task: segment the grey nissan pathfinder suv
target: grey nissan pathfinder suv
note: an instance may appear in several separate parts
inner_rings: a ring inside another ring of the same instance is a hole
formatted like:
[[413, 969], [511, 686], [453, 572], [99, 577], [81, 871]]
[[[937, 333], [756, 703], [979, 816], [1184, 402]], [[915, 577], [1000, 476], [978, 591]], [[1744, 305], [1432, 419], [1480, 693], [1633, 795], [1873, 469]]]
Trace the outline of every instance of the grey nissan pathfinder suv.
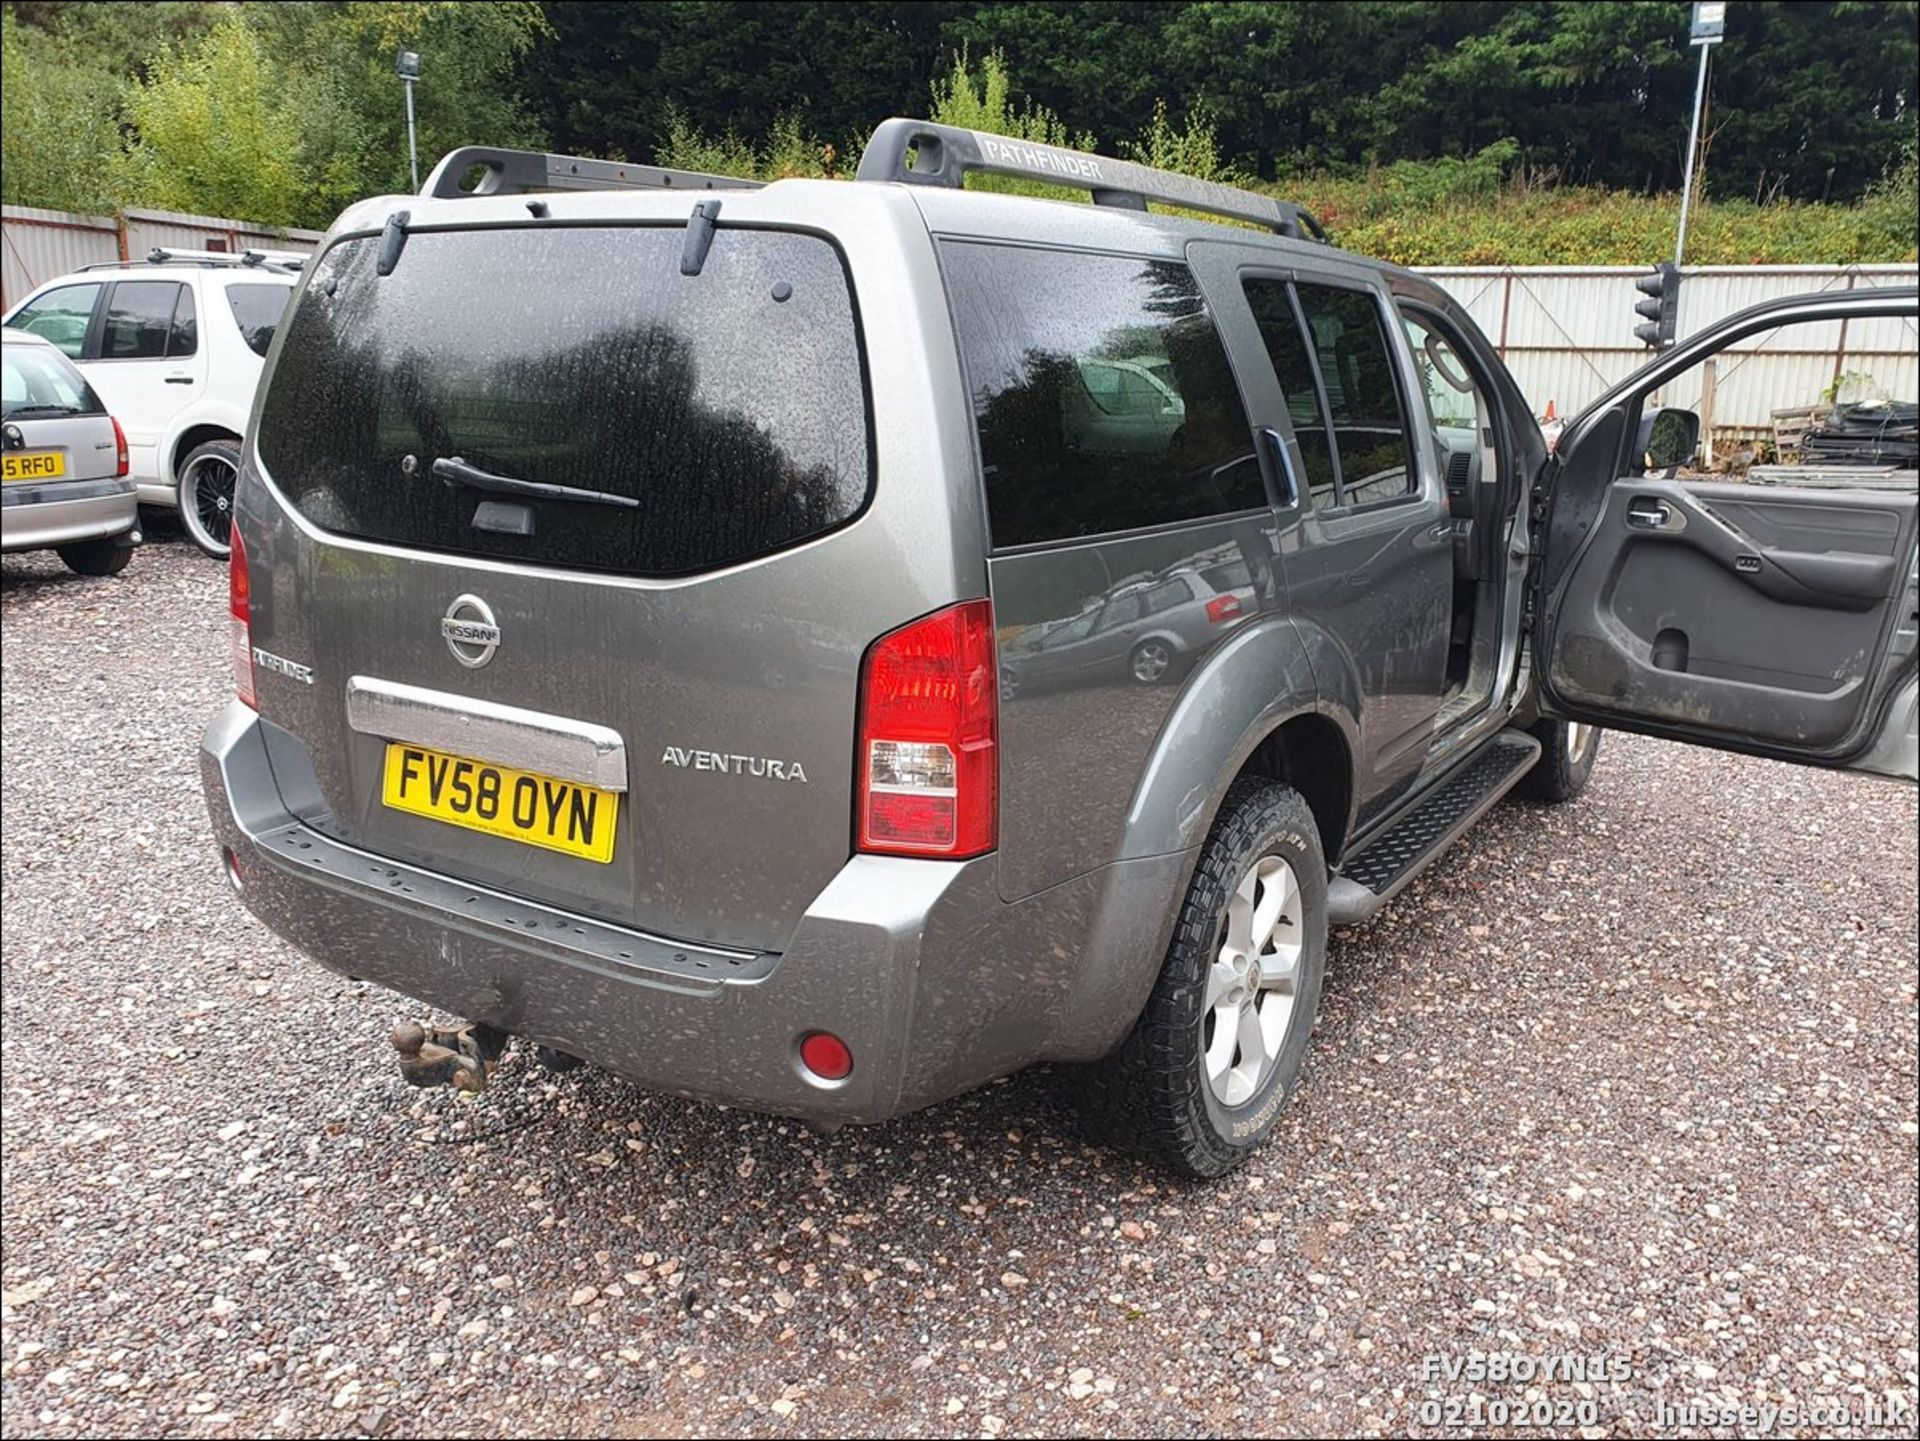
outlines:
[[[1548, 450], [1521, 394], [1463, 308], [1421, 277], [1333, 248], [1309, 215], [1272, 198], [1075, 152], [899, 119], [878, 129], [852, 182], [750, 183], [601, 161], [471, 148], [446, 157], [420, 194], [357, 203], [332, 228], [274, 341], [242, 464], [232, 545], [231, 630], [237, 697], [205, 733], [201, 766], [223, 864], [246, 906], [318, 962], [469, 1021], [395, 1033], [409, 1079], [478, 1087], [508, 1034], [664, 1091], [832, 1123], [880, 1121], [1041, 1061], [1062, 1066], [1098, 1134], [1191, 1174], [1220, 1174], [1256, 1146], [1296, 1082], [1321, 987], [1329, 926], [1364, 921], [1510, 788], [1564, 802], [1587, 783], [1602, 726], [1912, 779], [1916, 756], [1915, 495], [1680, 481], [1699, 422], [1649, 398], [1715, 351], [1788, 323], [1915, 316], [1914, 289], [1837, 292], [1755, 307], [1686, 342], [1610, 390]], [[1012, 174], [1092, 191], [1093, 206], [965, 190], [969, 172]], [[1135, 617], [1180, 606], [1178, 664], [1138, 663]], [[1239, 224], [1147, 212], [1148, 201]]]

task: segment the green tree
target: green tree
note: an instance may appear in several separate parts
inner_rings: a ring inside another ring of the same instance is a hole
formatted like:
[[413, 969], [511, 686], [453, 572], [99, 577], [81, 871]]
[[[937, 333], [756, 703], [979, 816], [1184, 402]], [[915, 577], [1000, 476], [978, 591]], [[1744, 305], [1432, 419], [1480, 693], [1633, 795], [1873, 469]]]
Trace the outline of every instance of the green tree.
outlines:
[[131, 92], [127, 113], [136, 133], [124, 159], [125, 190], [149, 205], [208, 214], [243, 217], [271, 225], [293, 225], [300, 216], [304, 186], [298, 165], [300, 119], [276, 81], [263, 43], [240, 15], [224, 18], [192, 48], [161, 53], [149, 62], [150, 78]]
[[23, 24], [10, 11], [0, 16], [5, 84], [0, 87], [0, 194], [10, 203], [86, 212], [112, 208], [117, 198], [113, 168], [121, 147], [114, 112], [119, 80], [54, 35]]
[[398, 0], [345, 4], [330, 0], [294, 0], [243, 8], [273, 54], [307, 132], [303, 162], [314, 182], [307, 210], [322, 225], [343, 205], [369, 194], [410, 190], [404, 89], [393, 68], [399, 50], [415, 50], [422, 57], [422, 76], [415, 89], [421, 178], [444, 153], [467, 143], [541, 147], [547, 134], [522, 101], [519, 67], [547, 26], [540, 5], [526, 0], [491, 0], [487, 3], [445, 4]]

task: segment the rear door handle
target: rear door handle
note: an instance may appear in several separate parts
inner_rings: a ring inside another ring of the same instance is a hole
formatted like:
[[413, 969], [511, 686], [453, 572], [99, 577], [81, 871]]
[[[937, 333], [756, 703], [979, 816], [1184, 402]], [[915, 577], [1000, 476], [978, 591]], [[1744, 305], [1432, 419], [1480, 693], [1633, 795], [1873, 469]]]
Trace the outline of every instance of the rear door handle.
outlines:
[[1274, 491], [1279, 495], [1279, 508], [1284, 510], [1298, 507], [1301, 499], [1300, 488], [1285, 441], [1276, 429], [1262, 426], [1256, 429], [1256, 443], [1259, 448], [1261, 469], [1269, 475]]
[[164, 383], [170, 384], [189, 385], [193, 383], [193, 377], [189, 375], [173, 375], [164, 377]]

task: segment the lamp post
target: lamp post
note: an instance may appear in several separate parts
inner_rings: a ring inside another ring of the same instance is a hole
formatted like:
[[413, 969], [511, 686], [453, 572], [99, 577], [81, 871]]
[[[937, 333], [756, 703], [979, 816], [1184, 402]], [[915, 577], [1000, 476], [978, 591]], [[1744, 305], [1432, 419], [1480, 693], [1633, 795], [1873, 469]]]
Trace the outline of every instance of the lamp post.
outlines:
[[405, 85], [410, 167], [413, 190], [417, 192], [420, 185], [415, 124], [414, 87], [420, 75], [420, 58], [417, 52], [403, 50], [397, 55], [396, 72]]
[[1677, 272], [1682, 263], [1696, 164], [1696, 156], [1708, 76], [1709, 53], [1712, 46], [1724, 39], [1726, 0], [1695, 0], [1692, 9], [1690, 43], [1698, 47], [1700, 55], [1687, 155], [1676, 247], [1673, 264]]

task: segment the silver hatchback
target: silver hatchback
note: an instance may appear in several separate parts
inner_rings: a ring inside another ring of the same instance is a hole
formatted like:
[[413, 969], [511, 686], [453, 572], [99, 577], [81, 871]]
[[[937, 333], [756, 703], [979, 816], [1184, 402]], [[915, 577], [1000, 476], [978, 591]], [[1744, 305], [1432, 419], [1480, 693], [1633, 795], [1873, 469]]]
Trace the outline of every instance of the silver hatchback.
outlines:
[[9, 552], [54, 548], [71, 571], [87, 575], [112, 575], [124, 569], [140, 539], [136, 498], [124, 434], [85, 379], [53, 344], [37, 336], [9, 328], [0, 333], [4, 375], [4, 404], [0, 416], [0, 549]]

